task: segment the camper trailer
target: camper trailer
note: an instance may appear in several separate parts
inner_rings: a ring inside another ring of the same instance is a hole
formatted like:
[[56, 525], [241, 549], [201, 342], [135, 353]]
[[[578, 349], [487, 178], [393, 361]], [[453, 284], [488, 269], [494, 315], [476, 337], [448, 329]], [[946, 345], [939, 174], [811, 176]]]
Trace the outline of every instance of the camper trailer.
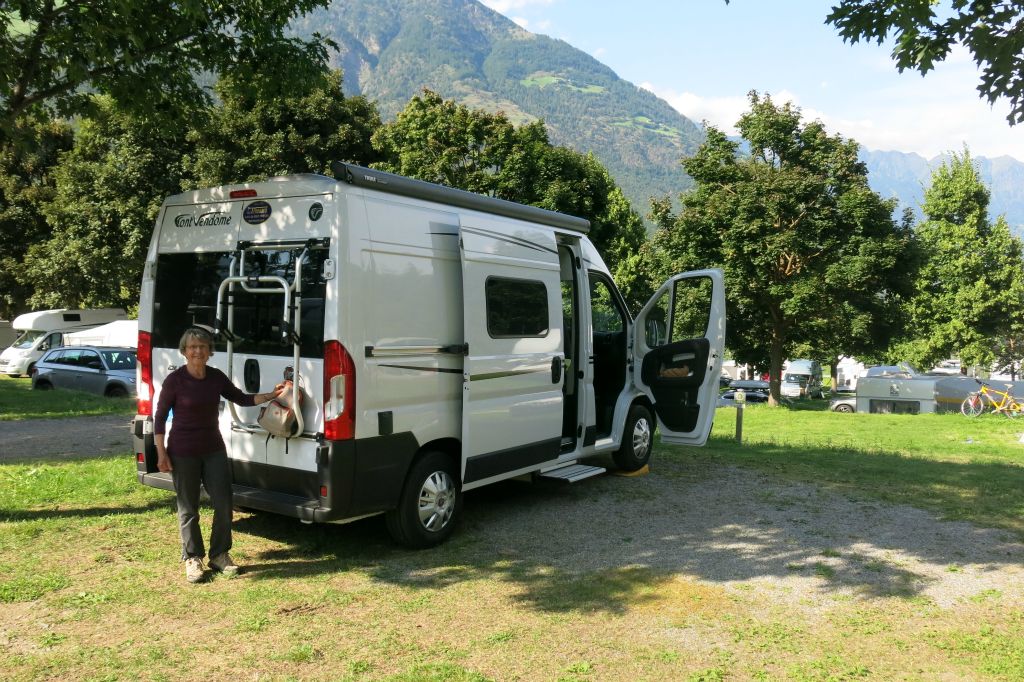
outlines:
[[224, 404], [219, 423], [232, 465], [236, 506], [293, 516], [306, 522], [341, 522], [383, 513], [394, 539], [410, 547], [434, 546], [450, 534], [460, 514], [462, 492], [507, 479], [541, 476], [572, 482], [604, 472], [603, 463], [634, 471], [647, 464], [656, 427], [667, 442], [702, 446], [708, 435], [715, 409], [725, 330], [724, 278], [718, 269], [680, 274], [665, 282], [634, 319], [587, 234], [586, 220], [338, 162], [333, 177], [302, 175], [190, 192], [168, 198], [160, 210], [144, 269], [139, 314], [139, 408], [134, 430], [138, 481], [171, 491], [171, 476], [157, 471], [151, 416], [164, 378], [184, 361], [177, 350], [180, 335], [193, 324], [210, 328], [218, 341], [211, 362], [247, 392], [265, 392], [293, 372], [300, 433], [289, 439], [272, 437], [257, 424], [259, 409]]
[[35, 362], [40, 359], [46, 350], [63, 345], [65, 333], [90, 329], [117, 320], [127, 319], [126, 311], [118, 308], [76, 310], [62, 309], [39, 311], [24, 314], [14, 318], [12, 326], [20, 334], [13, 343], [0, 354], [0, 372], [13, 376], [30, 374]]

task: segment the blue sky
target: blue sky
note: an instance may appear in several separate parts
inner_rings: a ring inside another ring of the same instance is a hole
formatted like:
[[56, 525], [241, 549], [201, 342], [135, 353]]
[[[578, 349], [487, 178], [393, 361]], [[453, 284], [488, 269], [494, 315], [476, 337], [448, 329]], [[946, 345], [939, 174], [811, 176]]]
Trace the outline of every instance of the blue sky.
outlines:
[[732, 134], [735, 122], [747, 108], [747, 91], [768, 92], [776, 102], [791, 101], [802, 109], [805, 119], [820, 119], [830, 131], [854, 139], [869, 149], [915, 152], [929, 158], [947, 151], [960, 151], [966, 143], [973, 156], [1011, 156], [1024, 161], [1024, 123], [1012, 128], [1005, 120], [1010, 105], [1003, 100], [990, 107], [977, 93], [978, 71], [965, 50], [958, 49], [925, 78], [915, 72], [898, 73], [889, 56], [891, 45], [845, 44], [833, 27], [823, 24], [832, 2], [804, 0], [731, 0], [661, 0], [481, 0], [530, 31], [561, 39], [601, 60], [623, 78], [654, 92], [694, 121], [706, 120]]

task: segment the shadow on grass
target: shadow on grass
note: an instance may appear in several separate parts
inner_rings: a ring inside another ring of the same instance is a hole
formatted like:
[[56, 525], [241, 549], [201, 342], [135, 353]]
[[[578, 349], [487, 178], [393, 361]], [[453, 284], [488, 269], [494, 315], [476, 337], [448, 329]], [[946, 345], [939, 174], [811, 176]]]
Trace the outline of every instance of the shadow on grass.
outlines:
[[[515, 584], [519, 602], [544, 612], [619, 612], [661, 599], [662, 589], [689, 578], [712, 584], [770, 578], [804, 578], [806, 589], [823, 594], [845, 592], [868, 596], [916, 597], [944, 575], [950, 566], [974, 565], [982, 573], [1022, 564], [1024, 549], [1009, 533], [939, 520], [935, 512], [993, 497], [1006, 504], [1003, 515], [989, 517], [992, 526], [1018, 532], [1024, 483], [1024, 468], [992, 463], [964, 464], [915, 460], [894, 454], [762, 446], [732, 460], [720, 444], [700, 450], [659, 448], [650, 476], [635, 478], [607, 476], [569, 486], [507, 482], [466, 493], [464, 522], [448, 544], [418, 553], [397, 548], [389, 539], [380, 516], [345, 525], [303, 526], [292, 520], [262, 514], [236, 520], [235, 530], [275, 540], [281, 547], [256, 557], [248, 571], [258, 580], [358, 571], [380, 581], [410, 588], [437, 588], [460, 581], [494, 580]], [[758, 468], [732, 466], [746, 457], [761, 457]], [[795, 472], [813, 484], [783, 479], [775, 471]], [[869, 489], [891, 475], [890, 490]], [[855, 476], [857, 470], [871, 470], [869, 479]]]
[[163, 509], [174, 509], [174, 501], [172, 497], [170, 500], [154, 500], [144, 505], [105, 507], [90, 507], [55, 509], [11, 510], [0, 509], [0, 523], [7, 522], [34, 521], [39, 520], [92, 518], [113, 515], [121, 515], [142, 514]]

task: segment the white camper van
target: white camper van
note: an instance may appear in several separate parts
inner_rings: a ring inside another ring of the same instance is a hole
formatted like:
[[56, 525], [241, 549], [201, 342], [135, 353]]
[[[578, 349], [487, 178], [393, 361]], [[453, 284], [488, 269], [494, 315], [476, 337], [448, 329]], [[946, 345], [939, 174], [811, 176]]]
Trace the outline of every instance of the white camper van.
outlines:
[[84, 309], [80, 310], [60, 309], [31, 312], [16, 317], [11, 325], [19, 334], [18, 338], [0, 354], [0, 372], [15, 376], [31, 373], [33, 365], [47, 349], [64, 345], [64, 333], [85, 330], [117, 320], [127, 319], [127, 313], [121, 308], [109, 308], [105, 309]]
[[184, 361], [176, 346], [190, 324], [212, 328], [218, 341], [211, 362], [247, 392], [265, 391], [294, 371], [293, 391], [303, 393], [299, 435], [288, 439], [272, 437], [257, 424], [259, 409], [223, 404], [220, 425], [232, 463], [236, 506], [280, 513], [309, 522], [346, 521], [384, 512], [391, 535], [410, 547], [426, 547], [446, 539], [460, 514], [462, 492], [513, 477], [545, 476], [574, 481], [605, 471], [583, 459], [609, 453], [620, 468], [636, 471], [648, 461], [656, 424], [667, 442], [703, 445], [714, 415], [726, 328], [722, 272], [707, 270], [679, 275], [666, 282], [634, 320], [626, 308], [608, 270], [586, 235], [590, 223], [581, 219], [338, 162], [335, 178], [302, 175], [190, 192], [168, 198], [160, 210], [144, 270], [139, 315], [139, 410], [134, 429], [138, 481], [171, 491], [170, 475], [157, 472], [151, 417], [163, 379]]
[[801, 359], [787, 361], [784, 368], [780, 391], [782, 396], [794, 398], [824, 398], [822, 369], [819, 361]]

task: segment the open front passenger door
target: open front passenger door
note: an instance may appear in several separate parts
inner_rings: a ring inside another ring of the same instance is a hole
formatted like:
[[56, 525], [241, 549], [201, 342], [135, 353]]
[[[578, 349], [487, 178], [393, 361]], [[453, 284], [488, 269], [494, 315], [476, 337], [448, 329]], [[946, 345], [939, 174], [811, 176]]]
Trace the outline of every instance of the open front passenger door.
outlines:
[[703, 446], [709, 434], [716, 406], [725, 336], [725, 297], [723, 272], [716, 268], [675, 275], [662, 285], [637, 316], [633, 331], [634, 382], [653, 402], [663, 442]]

